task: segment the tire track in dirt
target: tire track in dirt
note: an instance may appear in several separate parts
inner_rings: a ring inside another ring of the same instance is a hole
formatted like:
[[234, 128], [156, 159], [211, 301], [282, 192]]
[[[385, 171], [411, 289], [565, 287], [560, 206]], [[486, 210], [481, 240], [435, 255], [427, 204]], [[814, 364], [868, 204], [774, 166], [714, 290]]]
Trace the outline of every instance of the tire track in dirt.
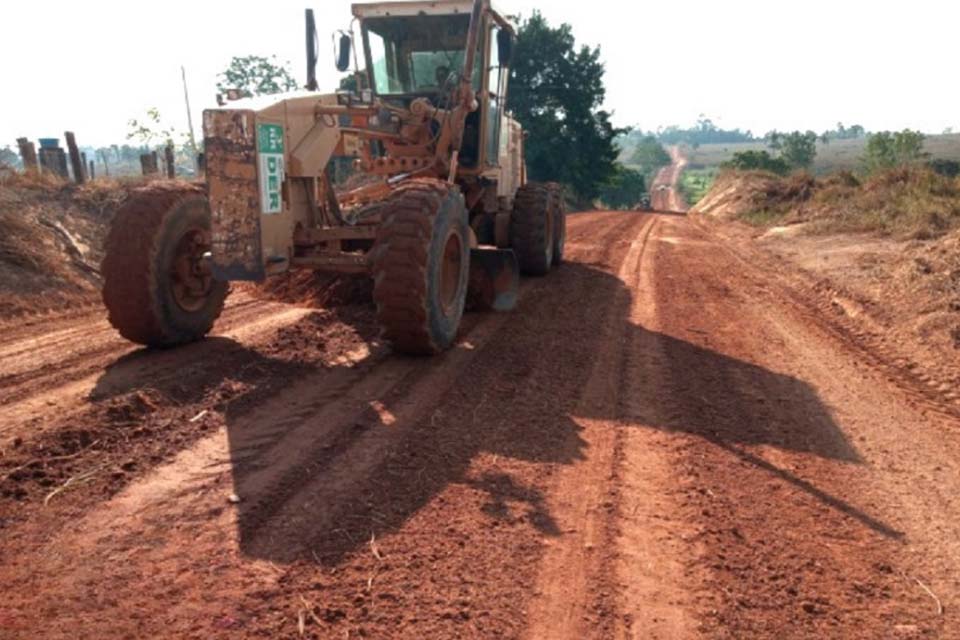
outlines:
[[[459, 349], [439, 360], [425, 362], [400, 359], [382, 361], [359, 354], [354, 366], [314, 375], [249, 412], [224, 416], [226, 430], [191, 447], [174, 461], [84, 518], [74, 529], [79, 533], [56, 540], [64, 558], [88, 558], [94, 564], [106, 538], [113, 555], [137, 548], [145, 540], [163, 540], [138, 560], [152, 566], [184, 565], [183, 547], [207, 548], [208, 553], [191, 560], [202, 564], [212, 558], [235, 557], [229, 545], [234, 542], [242, 560], [217, 574], [240, 587], [224, 594], [225, 606], [235, 606], [230, 597], [268, 587], [278, 589], [271, 567], [316, 556], [349, 571], [351, 556], [368, 530], [385, 531], [384, 549], [388, 548], [391, 530], [404, 527], [412, 514], [435, 502], [435, 494], [449, 490], [448, 482], [462, 477], [471, 460], [487, 442], [478, 434], [464, 434], [462, 425], [481, 418], [492, 404], [499, 415], [503, 407], [468, 392], [481, 378], [500, 393], [511, 393], [500, 379], [504, 361], [526, 371], [535, 345], [551, 343], [536, 309], [555, 309], [556, 297], [574, 294], [557, 291], [556, 278], [526, 284], [520, 311], [511, 316], [486, 316], [469, 331]], [[579, 234], [574, 224], [569, 243], [571, 256], [594, 254], [602, 261], [622, 231], [622, 218], [608, 217]], [[86, 587], [81, 577], [88, 567], [52, 565], [37, 573], [63, 577], [64, 582], [19, 590], [23, 592], [63, 592], [77, 599]], [[184, 610], [163, 595], [170, 582], [160, 574], [145, 599], [160, 601], [182, 621], [196, 613], [193, 601], [182, 599]], [[136, 583], [139, 564], [111, 568], [104, 580], [117, 585]], [[244, 500], [235, 512], [223, 509], [223, 482], [230, 480]], [[434, 461], [411, 477], [396, 457], [426, 455]], [[172, 516], [176, 521], [204, 524], [183, 534], [164, 525]], [[103, 622], [104, 610], [72, 613], [86, 623]], [[446, 428], [460, 434], [454, 444], [429, 441]], [[580, 277], [572, 302], [589, 293], [591, 279]], [[411, 486], [397, 495], [395, 485], [383, 487], [383, 475]], [[344, 583], [340, 599], [351, 604], [354, 587]], [[537, 378], [556, 373], [557, 352], [549, 369], [538, 368]], [[372, 507], [362, 496], [389, 493]], [[569, 348], [586, 358], [584, 348], [573, 340]], [[529, 391], [523, 393], [540, 406], [544, 399]], [[592, 235], [600, 239], [601, 254], [593, 248]], [[291, 570], [286, 580], [294, 581], [303, 571]], [[513, 439], [503, 424], [499, 438]], [[325, 530], [333, 522], [340, 522], [340, 531]], [[516, 354], [519, 339], [529, 344]], [[442, 623], [455, 624], [457, 620], [436, 617]], [[533, 544], [528, 537], [510, 544]], [[322, 392], [305, 403], [314, 388]], [[518, 617], [497, 624], [517, 624]], [[491, 489], [474, 489], [481, 497]], [[212, 583], [201, 590], [218, 590]], [[447, 521], [457, 521], [456, 510]], [[489, 551], [478, 559], [489, 561]], [[602, 304], [596, 292], [589, 296]]]
[[[159, 384], [182, 375], [184, 368], [190, 368], [199, 360], [214, 358], [224, 343], [210, 341], [175, 351], [151, 353], [149, 358], [141, 357], [144, 352], [120, 338], [102, 318], [102, 312], [99, 318], [91, 317], [82, 320], [85, 327], [60, 330], [51, 335], [21, 340], [4, 346], [12, 354], [0, 364], [0, 438], [25, 440], [40, 433], [50, 424], [86, 408], [88, 399], [101, 399], [143, 384]], [[244, 302], [228, 308], [214, 333], [216, 337], [253, 343], [260, 337], [269, 336], [279, 328], [299, 321], [313, 311], [275, 303]], [[55, 343], [49, 347], [46, 343], [48, 336]], [[111, 375], [103, 376], [105, 368]]]
[[603, 326], [599, 328], [602, 338], [593, 369], [575, 409], [574, 416], [581, 429], [579, 434], [590, 454], [559, 473], [551, 492], [550, 505], [564, 534], [547, 548], [537, 582], [536, 599], [532, 602], [525, 636], [529, 638], [567, 638], [610, 637], [616, 624], [614, 595], [615, 588], [610, 579], [613, 571], [613, 521], [617, 501], [616, 460], [621, 438], [619, 426], [610, 410], [618, 404], [621, 384], [623, 349], [627, 328], [624, 315], [636, 286], [638, 268], [651, 234], [658, 224], [658, 217], [647, 215], [642, 227], [616, 271], [623, 286], [615, 288]]
[[957, 436], [947, 437], [941, 426], [892, 393], [877, 370], [855, 366], [834, 338], [818, 329], [758, 272], [737, 263], [717, 241], [692, 224], [667, 220], [653, 271], [656, 313], [637, 317], [646, 328], [637, 334], [630, 397], [632, 422], [649, 425], [666, 454], [674, 459], [674, 488], [666, 492], [675, 505], [661, 522], [663, 537], [688, 548], [682, 557], [684, 582], [702, 586], [693, 592], [699, 634], [709, 637], [781, 637], [789, 629], [788, 637], [950, 637], [925, 593], [906, 576], [921, 576], [948, 598], [953, 598], [946, 576], [956, 574], [956, 545], [943, 541], [957, 539], [957, 504], [939, 483], [958, 468], [948, 452], [957, 450]]

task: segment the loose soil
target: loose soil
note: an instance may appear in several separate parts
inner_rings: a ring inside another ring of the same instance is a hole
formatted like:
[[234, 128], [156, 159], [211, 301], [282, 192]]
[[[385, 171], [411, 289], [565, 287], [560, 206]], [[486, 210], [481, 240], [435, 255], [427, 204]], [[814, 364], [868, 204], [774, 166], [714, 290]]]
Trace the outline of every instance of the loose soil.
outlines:
[[237, 287], [213, 338], [182, 349], [149, 353], [119, 340], [96, 308], [36, 318], [0, 333], [0, 638], [812, 638], [948, 638], [960, 636], [960, 415], [955, 399], [922, 382], [922, 351], [878, 349], [867, 316], [838, 312], [808, 276], [746, 236], [690, 216], [591, 211], [569, 216], [567, 262], [546, 278], [524, 281], [515, 313], [470, 315], [454, 350], [434, 359], [398, 358], [379, 339], [369, 301], [359, 294], [307, 304], [279, 302]]

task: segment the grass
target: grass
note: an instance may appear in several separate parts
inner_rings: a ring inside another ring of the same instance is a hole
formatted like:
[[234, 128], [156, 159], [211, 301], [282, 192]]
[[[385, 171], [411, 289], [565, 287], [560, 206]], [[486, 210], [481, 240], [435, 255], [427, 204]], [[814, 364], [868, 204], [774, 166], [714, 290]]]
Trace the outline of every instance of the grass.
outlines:
[[[860, 161], [865, 149], [866, 139], [836, 140], [826, 144], [817, 143], [817, 156], [813, 169], [815, 175], [824, 175], [840, 171], [858, 171], [861, 167]], [[687, 150], [690, 169], [704, 169], [716, 167], [732, 158], [733, 153], [750, 150], [763, 150], [767, 148], [763, 142], [734, 144], [710, 144]], [[931, 159], [943, 159], [960, 160], [960, 133], [947, 135], [931, 135], [926, 138], [924, 149], [931, 155]]]
[[811, 233], [871, 232], [903, 238], [929, 239], [941, 236], [960, 227], [960, 180], [944, 177], [923, 166], [897, 168], [862, 179], [849, 172], [839, 172], [826, 177], [816, 178], [810, 174], [799, 173], [784, 177], [762, 172], [727, 172], [720, 179], [724, 185], [735, 185], [739, 202], [728, 214], [754, 226], [765, 227], [782, 224], [805, 223]]
[[765, 209], [759, 209], [755, 210], [749, 210], [741, 214], [738, 219], [748, 224], [758, 227], [772, 227], [781, 224], [787, 216], [788, 212], [779, 210]]
[[712, 186], [719, 171], [715, 168], [707, 169], [692, 169], [688, 167], [681, 176], [679, 184], [679, 190], [685, 201], [692, 206], [698, 202], [705, 196]]
[[928, 239], [940, 236], [960, 226], [960, 179], [949, 179], [923, 169], [900, 168], [878, 174], [858, 185], [827, 180], [819, 187], [813, 198], [814, 208], [830, 215], [818, 215], [812, 220], [814, 230], [822, 232], [855, 231], [872, 231], [917, 239]]

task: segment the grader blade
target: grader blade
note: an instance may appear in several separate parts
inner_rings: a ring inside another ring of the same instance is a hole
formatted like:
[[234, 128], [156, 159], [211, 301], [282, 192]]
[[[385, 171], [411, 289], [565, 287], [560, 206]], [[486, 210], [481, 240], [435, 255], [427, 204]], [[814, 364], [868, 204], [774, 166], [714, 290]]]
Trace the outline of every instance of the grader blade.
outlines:
[[471, 309], [479, 311], [510, 311], [516, 306], [519, 287], [519, 266], [515, 253], [511, 250], [504, 250], [489, 248], [470, 249], [470, 272], [468, 290], [468, 302]]

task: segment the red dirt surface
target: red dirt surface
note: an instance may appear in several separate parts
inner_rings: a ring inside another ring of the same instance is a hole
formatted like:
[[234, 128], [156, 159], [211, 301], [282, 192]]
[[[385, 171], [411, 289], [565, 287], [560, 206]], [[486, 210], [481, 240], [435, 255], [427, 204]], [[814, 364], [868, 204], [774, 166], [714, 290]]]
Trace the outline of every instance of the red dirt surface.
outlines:
[[960, 412], [948, 398], [921, 387], [853, 330], [858, 319], [824, 312], [819, 295], [752, 245], [690, 218], [629, 212], [591, 212], [569, 216], [566, 264], [544, 279], [524, 281], [515, 313], [470, 315], [455, 349], [429, 360], [396, 357], [379, 341], [370, 304], [359, 299], [315, 309], [234, 293], [213, 338], [180, 350], [140, 351], [116, 337], [97, 310], [48, 318], [0, 334], [0, 638], [813, 638], [952, 638], [960, 633]]

